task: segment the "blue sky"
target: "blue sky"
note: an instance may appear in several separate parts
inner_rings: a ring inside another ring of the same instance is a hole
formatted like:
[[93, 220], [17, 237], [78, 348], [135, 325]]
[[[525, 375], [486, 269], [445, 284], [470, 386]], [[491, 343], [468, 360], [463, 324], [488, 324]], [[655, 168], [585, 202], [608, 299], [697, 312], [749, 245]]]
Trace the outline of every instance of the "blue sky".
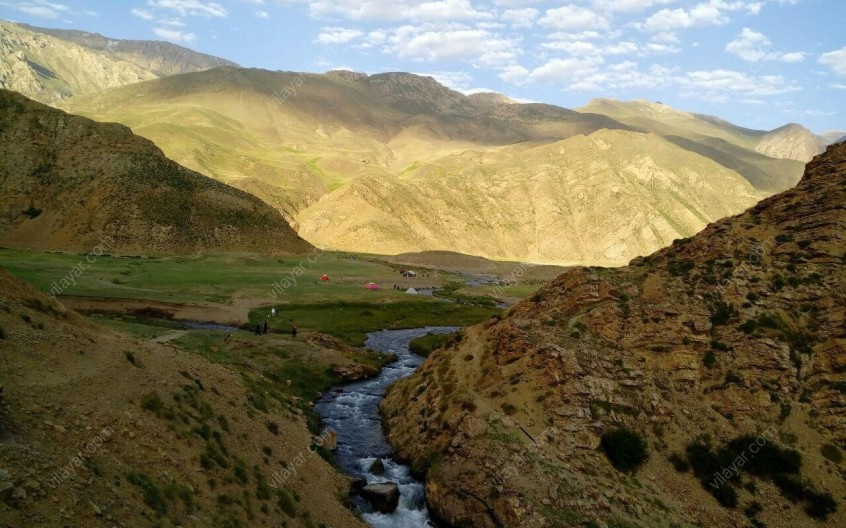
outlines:
[[596, 97], [657, 100], [681, 109], [717, 115], [746, 127], [769, 129], [797, 121], [819, 132], [846, 127], [846, 0], [574, 0], [553, 2], [540, 0], [106, 0], [0, 0], [0, 18], [42, 26], [81, 29], [119, 38], [166, 40], [254, 68], [321, 72], [339, 67], [364, 72], [404, 71], [431, 75], [451, 87], [464, 91], [497, 91], [518, 99], [577, 107]]

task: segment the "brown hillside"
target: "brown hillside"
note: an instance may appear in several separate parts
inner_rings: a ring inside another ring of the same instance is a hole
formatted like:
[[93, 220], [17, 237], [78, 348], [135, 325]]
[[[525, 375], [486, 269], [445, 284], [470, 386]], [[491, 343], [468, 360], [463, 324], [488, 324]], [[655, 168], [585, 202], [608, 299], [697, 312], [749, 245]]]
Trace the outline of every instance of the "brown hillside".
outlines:
[[[811, 163], [798, 187], [766, 200], [743, 214], [717, 222], [696, 235], [618, 269], [574, 268], [499, 319], [469, 329], [445, 349], [435, 352], [414, 375], [392, 387], [382, 407], [390, 440], [401, 456], [427, 475], [427, 497], [434, 513], [456, 526], [484, 527], [617, 525], [644, 526], [746, 526], [751, 519], [768, 527], [839, 526], [846, 524], [846, 468], [841, 454], [846, 438], [846, 145], [835, 145]], [[615, 469], [604, 452], [620, 454], [624, 450], [600, 447], [621, 426], [646, 440], [648, 460], [631, 475]], [[764, 455], [747, 449], [760, 441], [770, 447]], [[732, 473], [741, 449], [748, 465]], [[726, 483], [710, 487], [716, 475], [728, 475]], [[724, 508], [709, 491], [723, 494]]]
[[0, 270], [0, 387], [0, 527], [69, 526], [103, 527], [182, 526], [186, 527], [281, 526], [308, 528], [319, 525], [353, 527], [366, 526], [338, 500], [348, 489], [348, 480], [309, 448], [314, 440], [301, 409], [306, 404], [277, 386], [268, 397], [265, 373], [278, 370], [283, 359], [351, 366], [357, 353], [326, 339], [291, 343], [274, 334], [254, 339], [237, 333], [229, 346], [235, 360], [217, 365], [167, 343], [135, 339], [99, 327]]
[[121, 125], [98, 123], [33, 102], [18, 94], [2, 90], [0, 96], [0, 244], [12, 247], [90, 251], [97, 246], [109, 251], [179, 252], [184, 253], [207, 250], [281, 252], [304, 253], [311, 246], [297, 235], [277, 212], [253, 196], [186, 169], [166, 158], [156, 146]]

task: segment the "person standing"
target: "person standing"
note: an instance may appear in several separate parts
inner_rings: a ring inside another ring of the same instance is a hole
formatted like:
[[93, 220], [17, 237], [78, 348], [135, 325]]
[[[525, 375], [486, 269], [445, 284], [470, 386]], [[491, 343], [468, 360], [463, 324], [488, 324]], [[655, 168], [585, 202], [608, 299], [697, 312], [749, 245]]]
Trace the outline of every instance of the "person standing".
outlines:
[[292, 322], [291, 327], [291, 334], [293, 338], [296, 338], [298, 332], [298, 328], [296, 324]]

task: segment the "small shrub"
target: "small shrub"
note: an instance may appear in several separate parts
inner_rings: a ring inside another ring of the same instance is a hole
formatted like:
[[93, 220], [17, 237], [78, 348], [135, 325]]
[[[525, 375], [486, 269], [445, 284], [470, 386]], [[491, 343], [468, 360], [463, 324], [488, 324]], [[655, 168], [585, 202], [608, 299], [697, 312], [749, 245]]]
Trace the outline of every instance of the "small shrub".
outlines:
[[615, 430], [607, 432], [601, 437], [601, 445], [613, 466], [618, 470], [622, 472], [630, 472], [636, 470], [648, 457], [647, 445], [645, 439], [637, 432], [624, 428], [620, 428]]
[[837, 446], [830, 444], [826, 444], [821, 447], [821, 454], [827, 459], [835, 463], [836, 464], [840, 464], [843, 460], [843, 456]]
[[137, 361], [135, 357], [133, 352], [129, 351], [126, 351], [125, 354], [126, 359], [134, 366], [136, 367], [140, 367], [140, 365]]
[[127, 474], [127, 480], [141, 491], [146, 505], [155, 512], [158, 517], [162, 517], [168, 512], [168, 507], [161, 491], [151, 479], [146, 474], [133, 471]]
[[669, 461], [678, 472], [684, 473], [690, 470], [690, 464], [684, 457], [677, 453], [672, 453], [668, 458]]
[[508, 402], [505, 402], [501, 404], [501, 408], [502, 408], [506, 415], [512, 415], [518, 410], [515, 406]]
[[287, 488], [277, 488], [277, 500], [279, 508], [290, 517], [296, 517], [296, 502], [291, 492], [286, 489]]
[[266, 424], [267, 429], [273, 434], [275, 435], [279, 435], [279, 428], [278, 424], [272, 421], [268, 421]]
[[735, 315], [735, 309], [731, 304], [721, 301], [717, 301], [714, 306], [714, 311], [710, 318], [712, 324], [716, 326], [727, 324], [731, 318]]
[[713, 350], [708, 350], [703, 357], [703, 365], [710, 370], [714, 368], [716, 364], [716, 356]]
[[22, 215], [27, 216], [29, 219], [33, 219], [37, 217], [42, 213], [41, 209], [37, 208], [33, 205], [30, 205], [26, 210], [22, 211]]
[[157, 392], [154, 391], [141, 396], [141, 407], [146, 410], [152, 412], [158, 416], [161, 415], [162, 411], [164, 408], [164, 404]]
[[249, 476], [248, 472], [247, 467], [243, 460], [237, 459], [234, 465], [234, 474], [237, 480], [242, 484], [246, 484], [248, 480]]

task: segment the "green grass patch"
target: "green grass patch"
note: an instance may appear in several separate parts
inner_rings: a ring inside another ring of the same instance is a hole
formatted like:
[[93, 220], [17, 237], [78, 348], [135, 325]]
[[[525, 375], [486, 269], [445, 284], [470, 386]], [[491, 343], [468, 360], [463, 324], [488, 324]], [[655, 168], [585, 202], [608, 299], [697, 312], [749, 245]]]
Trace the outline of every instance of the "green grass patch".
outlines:
[[389, 303], [355, 302], [342, 302], [284, 305], [283, 317], [267, 319], [266, 315], [267, 309], [255, 310], [250, 313], [250, 323], [268, 320], [271, 329], [276, 332], [288, 332], [292, 318], [301, 330], [314, 331], [332, 335], [353, 346], [362, 346], [366, 338], [366, 333], [384, 329], [418, 328], [428, 326], [465, 326], [478, 323], [500, 313], [500, 309], [471, 305], [446, 303], [429, 299], [416, 299]]
[[447, 334], [429, 333], [413, 340], [409, 344], [409, 350], [416, 354], [426, 357], [436, 350], [446, 345], [452, 338], [454, 334]]

